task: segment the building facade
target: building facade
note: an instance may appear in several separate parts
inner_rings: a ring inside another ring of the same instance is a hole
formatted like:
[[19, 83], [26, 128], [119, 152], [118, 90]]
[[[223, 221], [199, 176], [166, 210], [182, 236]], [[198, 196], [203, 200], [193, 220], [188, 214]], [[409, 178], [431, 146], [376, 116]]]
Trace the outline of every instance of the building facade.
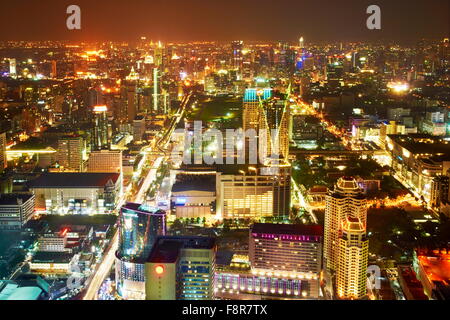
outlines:
[[163, 236], [166, 232], [166, 213], [159, 209], [140, 204], [132, 203], [128, 203], [121, 208], [119, 219], [119, 245], [116, 254], [116, 284], [117, 290], [120, 296], [125, 299], [136, 300], [142, 300], [145, 296], [145, 275], [144, 271], [145, 263], [158, 236]]

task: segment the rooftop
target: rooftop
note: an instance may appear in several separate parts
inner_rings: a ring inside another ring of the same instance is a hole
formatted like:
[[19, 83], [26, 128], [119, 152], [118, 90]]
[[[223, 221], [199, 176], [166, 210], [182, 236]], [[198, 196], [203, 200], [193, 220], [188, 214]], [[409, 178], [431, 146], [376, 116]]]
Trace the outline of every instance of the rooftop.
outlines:
[[44, 173], [37, 178], [38, 179], [33, 180], [28, 183], [29, 187], [34, 188], [94, 188], [105, 187], [109, 181], [116, 183], [119, 178], [120, 174], [118, 173], [84, 173]]
[[250, 230], [251, 233], [262, 233], [279, 234], [296, 235], [323, 236], [323, 228], [318, 225], [312, 225], [290, 224], [281, 224], [259, 223], [255, 223]]
[[216, 181], [215, 176], [203, 175], [181, 175], [181, 177], [177, 177], [178, 181], [174, 184], [172, 188], [172, 192], [200, 191], [211, 192], [216, 192]]
[[19, 205], [17, 204], [21, 201], [24, 203], [33, 197], [33, 195], [31, 194], [0, 194], [0, 206]]
[[180, 250], [185, 249], [212, 249], [215, 247], [216, 243], [215, 239], [210, 237], [188, 236], [162, 236], [157, 239], [153, 247], [150, 255], [147, 261], [153, 263], [157, 262], [166, 263], [172, 263], [176, 261], [179, 255]]

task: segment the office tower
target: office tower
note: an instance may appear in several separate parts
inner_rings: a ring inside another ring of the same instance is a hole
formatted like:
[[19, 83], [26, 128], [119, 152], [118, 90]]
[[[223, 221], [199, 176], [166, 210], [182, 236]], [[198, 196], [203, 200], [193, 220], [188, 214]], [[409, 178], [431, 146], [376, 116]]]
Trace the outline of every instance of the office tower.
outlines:
[[125, 299], [136, 299], [141, 300], [145, 298], [145, 282], [144, 265], [158, 236], [166, 235], [166, 212], [143, 204], [128, 203], [121, 208], [119, 219], [119, 240], [118, 249], [116, 253], [116, 284], [117, 290], [120, 296]]
[[272, 89], [270, 88], [259, 89], [255, 88], [247, 89], [245, 91], [243, 102], [243, 131], [250, 129], [258, 130], [259, 124], [260, 105], [263, 100], [269, 99], [272, 95]]
[[345, 220], [342, 221], [341, 232], [337, 246], [338, 252], [338, 263], [336, 275], [336, 290], [338, 298], [343, 299], [362, 299], [366, 296], [367, 278], [368, 252], [368, 240], [366, 236], [366, 228], [359, 218], [347, 216]]
[[122, 113], [126, 121], [130, 123], [134, 120], [137, 114], [137, 94], [136, 85], [134, 81], [126, 81], [121, 89], [121, 101]]
[[289, 154], [289, 139], [290, 111], [288, 97], [283, 94], [279, 93], [277, 97], [273, 97], [263, 103], [261, 112], [259, 114], [259, 147], [266, 157], [278, 156], [283, 160], [287, 161]]
[[94, 150], [109, 149], [110, 145], [109, 127], [107, 111], [107, 106], [94, 106], [93, 111], [93, 126], [94, 124], [93, 133], [93, 138], [92, 149]]
[[70, 171], [79, 172], [83, 171], [83, 155], [85, 151], [85, 144], [83, 138], [79, 136], [69, 136], [58, 139], [57, 161], [62, 171]]
[[7, 163], [6, 146], [7, 142], [6, 137], [6, 133], [4, 132], [2, 133], [0, 133], [0, 173], [7, 167]]
[[157, 240], [145, 265], [146, 283], [146, 300], [212, 300], [214, 288], [215, 258], [217, 249], [215, 239], [207, 237], [184, 236], [182, 237], [161, 237]]
[[241, 80], [242, 75], [243, 63], [243, 52], [242, 54], [243, 46], [243, 41], [233, 41], [231, 45], [232, 51], [232, 68], [237, 71], [237, 80]]
[[304, 38], [302, 37], [300, 37], [299, 42], [299, 47], [302, 51], [304, 48]]
[[90, 172], [117, 173], [122, 173], [122, 151], [118, 150], [97, 150], [99, 151], [94, 151], [90, 153], [88, 163], [87, 171]]
[[57, 62], [54, 60], [52, 60], [51, 63], [51, 78], [57, 78]]
[[164, 45], [159, 41], [155, 47], [154, 50], [154, 62], [155, 66], [159, 67], [163, 65], [164, 59]]
[[335, 185], [334, 191], [330, 192], [326, 197], [325, 221], [324, 234], [324, 267], [329, 270], [336, 271], [338, 263], [338, 246], [342, 223], [347, 217], [358, 218], [364, 227], [366, 227], [367, 211], [367, 201], [361, 189], [353, 177], [341, 177]]
[[35, 200], [35, 196], [32, 194], [0, 194], [0, 230], [20, 230], [22, 226], [28, 222], [32, 218], [34, 214]]
[[216, 180], [217, 182], [217, 215], [226, 219], [249, 219], [258, 220], [263, 217], [272, 216], [288, 216], [290, 209], [290, 168], [276, 168], [280, 171], [275, 175], [263, 174], [261, 168], [259, 174], [257, 168], [249, 167], [249, 172], [244, 172], [237, 174], [226, 174], [218, 173]]
[[159, 80], [158, 82], [159, 74], [158, 76], [159, 71], [158, 68], [154, 68], [153, 71], [153, 110], [154, 112], [158, 112], [158, 106], [159, 86], [158, 88]]
[[133, 141], [136, 142], [140, 142], [142, 141], [146, 131], [146, 124], [145, 117], [143, 116], [137, 116], [136, 119], [133, 120]]
[[[251, 266], [252, 274], [269, 275], [274, 275], [280, 277], [290, 278], [299, 277], [303, 279], [301, 285], [302, 296], [305, 298], [318, 299], [319, 295], [319, 281], [321, 271], [323, 230], [321, 226], [315, 225], [308, 226], [303, 225], [255, 223], [250, 229], [249, 236], [249, 259]], [[296, 288], [288, 288], [293, 292]]]
[[16, 58], [10, 58], [9, 61], [9, 73], [10, 77], [15, 78], [17, 77]]

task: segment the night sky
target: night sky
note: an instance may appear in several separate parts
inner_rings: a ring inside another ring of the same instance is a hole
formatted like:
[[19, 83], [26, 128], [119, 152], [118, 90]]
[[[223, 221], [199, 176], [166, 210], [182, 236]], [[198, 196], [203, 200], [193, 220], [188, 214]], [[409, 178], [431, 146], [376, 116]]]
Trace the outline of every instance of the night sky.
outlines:
[[[212, 40], [297, 40], [302, 34], [307, 42], [332, 41], [389, 40], [400, 41], [404, 43], [414, 42], [422, 38], [440, 39], [449, 35], [450, 25], [450, 0], [241, 0], [47, 0], [17, 0], [11, 1], [1, 0], [0, 40], [120, 40], [133, 41], [144, 35], [149, 39], [167, 41]], [[382, 10], [382, 31], [369, 31], [366, 27], [366, 7], [372, 4], [378, 4]], [[66, 27], [66, 7], [72, 4], [80, 5], [82, 12], [82, 31], [69, 31]]]

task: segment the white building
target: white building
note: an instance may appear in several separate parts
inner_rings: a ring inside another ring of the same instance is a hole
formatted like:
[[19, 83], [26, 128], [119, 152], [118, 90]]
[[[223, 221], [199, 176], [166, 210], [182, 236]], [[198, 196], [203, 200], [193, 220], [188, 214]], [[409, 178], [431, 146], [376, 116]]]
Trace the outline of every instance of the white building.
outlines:
[[33, 217], [34, 213], [35, 200], [35, 196], [31, 194], [0, 194], [0, 229], [12, 230], [16, 230], [20, 229], [23, 225]]
[[336, 289], [338, 298], [343, 299], [362, 299], [366, 297], [367, 289], [367, 276], [368, 254], [368, 240], [366, 236], [366, 229], [360, 219], [347, 216], [346, 220], [342, 224], [342, 232], [339, 238], [339, 249], [338, 262], [336, 276]]

